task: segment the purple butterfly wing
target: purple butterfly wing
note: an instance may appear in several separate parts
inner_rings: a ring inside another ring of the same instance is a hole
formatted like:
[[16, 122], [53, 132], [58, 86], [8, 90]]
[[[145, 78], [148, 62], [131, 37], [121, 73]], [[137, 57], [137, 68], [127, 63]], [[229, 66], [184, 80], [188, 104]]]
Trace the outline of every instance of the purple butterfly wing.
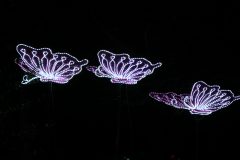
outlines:
[[220, 90], [220, 86], [215, 85], [211, 86], [202, 81], [199, 81], [195, 83], [192, 89], [191, 94], [189, 100], [189, 102], [185, 102], [185, 104], [191, 108], [191, 113], [195, 114], [199, 113], [200, 114], [206, 115], [225, 107], [226, 107], [232, 103], [236, 98], [235, 98], [233, 93], [229, 90]]
[[30, 69], [32, 68], [29, 68], [21, 58], [17, 58], [19, 59], [15, 59], [15, 63], [19, 65], [23, 71], [28, 72], [32, 74], [35, 74], [35, 71], [33, 70]]
[[109, 77], [114, 77], [114, 75], [121, 74], [123, 70], [126, 66], [126, 64], [128, 64], [130, 60], [129, 56], [126, 54], [118, 54], [118, 55], [105, 50], [100, 50], [98, 53], [98, 58], [100, 63], [101, 69], [102, 70], [106, 73], [104, 74], [109, 74]]
[[98, 67], [94, 66], [87, 66], [86, 69], [91, 72], [95, 73], [95, 72]]
[[148, 94], [150, 95], [149, 96], [158, 101], [174, 107], [180, 109], [188, 109], [184, 104], [184, 98], [188, 96], [187, 94], [183, 94], [179, 95], [175, 93], [171, 92], [167, 93], [160, 93], [152, 92]]
[[40, 50], [34, 48], [23, 44], [18, 44], [16, 48], [17, 51], [21, 57], [21, 59], [19, 60], [17, 60], [17, 64], [25, 71], [29, 72], [35, 75], [37, 75], [41, 70], [45, 70], [47, 68], [44, 68], [44, 63], [46, 63], [46, 59], [44, 56], [48, 57], [50, 56], [51, 58], [51, 50], [46, 48], [44, 48]]
[[[86, 65], [88, 62], [88, 60], [84, 59], [85, 60], [78, 61], [78, 59], [66, 53], [55, 53], [54, 55], [53, 53], [53, 58], [48, 61], [49, 63], [48, 62], [49, 73], [50, 73], [55, 76], [55, 78], [51, 80], [50, 78], [49, 81], [52, 81], [58, 83], [66, 83], [75, 75], [80, 73], [82, 69], [82, 66]], [[45, 78], [44, 81], [48, 81], [48, 77]]]
[[152, 64], [151, 62], [143, 58], [133, 58], [132, 57], [130, 65], [131, 63], [131, 65], [128, 70], [125, 71], [124, 74], [125, 75], [130, 78], [135, 80], [138, 81], [150, 74], [153, 73], [154, 69], [161, 66], [161, 63]]

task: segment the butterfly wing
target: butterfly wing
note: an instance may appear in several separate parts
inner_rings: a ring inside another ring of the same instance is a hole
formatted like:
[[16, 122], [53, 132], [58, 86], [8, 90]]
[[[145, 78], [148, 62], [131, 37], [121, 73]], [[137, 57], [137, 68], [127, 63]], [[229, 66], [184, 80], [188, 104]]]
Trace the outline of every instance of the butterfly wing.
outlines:
[[199, 111], [199, 114], [209, 114], [222, 108], [226, 107], [232, 103], [235, 99], [234, 94], [229, 90], [220, 90], [220, 86], [216, 85], [211, 86], [202, 81], [199, 81], [194, 84], [188, 101], [185, 98], [185, 105], [189, 107], [192, 111], [193, 114], [197, 114]]
[[54, 53], [53, 56], [53, 58], [48, 60], [48, 71], [49, 75], [51, 75], [54, 77], [43, 77], [42, 80], [45, 81], [52, 81], [58, 83], [66, 83], [75, 75], [80, 73], [84, 65], [87, 65], [88, 61], [87, 59], [84, 59], [80, 61], [76, 58], [66, 53]]
[[52, 53], [50, 49], [46, 48], [36, 49], [32, 47], [28, 46], [24, 44], [21, 44], [17, 45], [16, 49], [19, 54], [21, 58], [15, 62], [25, 71], [31, 73], [37, 76], [39, 76], [39, 72], [48, 70], [47, 69], [48, 60], [47, 62], [47, 60], [52, 58]]
[[95, 71], [96, 71], [98, 67], [94, 66], [87, 66], [86, 69], [91, 72], [95, 73]]
[[180, 109], [189, 109], [185, 106], [184, 101], [185, 97], [190, 96], [186, 94], [181, 94], [179, 95], [175, 93], [171, 92], [167, 93], [161, 93], [151, 92], [149, 95], [149, 96], [158, 101], [174, 107]]
[[105, 77], [113, 78], [117, 76], [122, 74], [122, 71], [126, 66], [129, 63], [130, 59], [129, 55], [125, 54], [118, 54], [118, 55], [105, 50], [100, 50], [97, 55], [98, 55], [98, 57], [100, 65], [98, 69], [99, 70], [98, 72], [102, 73], [104, 76]]
[[160, 62], [155, 64], [152, 64], [151, 62], [144, 58], [133, 58], [129, 61], [131, 62], [128, 68], [126, 69], [124, 69], [123, 75], [126, 77], [130, 78], [128, 79], [133, 79], [137, 81], [138, 81], [147, 76], [148, 75], [153, 73], [154, 69], [160, 67], [162, 64]]
[[15, 63], [19, 65], [23, 71], [28, 72], [32, 74], [35, 74], [35, 71], [30, 69], [24, 62], [20, 57], [19, 59], [15, 59]]

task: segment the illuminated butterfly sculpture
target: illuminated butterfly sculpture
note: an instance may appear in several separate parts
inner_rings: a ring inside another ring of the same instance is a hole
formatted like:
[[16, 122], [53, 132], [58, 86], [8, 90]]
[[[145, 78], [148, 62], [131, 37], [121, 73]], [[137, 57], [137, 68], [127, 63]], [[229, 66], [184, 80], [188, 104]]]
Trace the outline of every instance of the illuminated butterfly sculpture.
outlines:
[[208, 115], [220, 109], [224, 108], [228, 106], [233, 102], [240, 99], [240, 96], [234, 96], [234, 95], [231, 90], [222, 90], [221, 91], [220, 86], [216, 85], [211, 86], [202, 81], [197, 81], [193, 86], [190, 94], [182, 94], [178, 95], [178, 94], [172, 92], [166, 93], [158, 93], [152, 92], [148, 95], [158, 101], [159, 101], [176, 108], [189, 110], [191, 114]]
[[36, 79], [40, 79], [41, 82], [53, 82], [63, 84], [68, 82], [75, 75], [80, 73], [82, 69], [82, 66], [87, 65], [88, 61], [87, 59], [82, 60], [80, 61], [76, 58], [66, 53], [52, 53], [51, 49], [47, 48], [42, 48], [38, 49], [22, 44], [18, 44], [20, 45], [17, 45], [16, 49], [19, 54], [21, 58], [20, 59], [16, 59], [16, 63], [26, 72], [31, 73], [34, 77], [30, 79], [29, 80], [27, 75], [26, 74], [23, 78], [22, 84], [27, 84], [33, 80]]
[[144, 58], [132, 58], [127, 54], [115, 54], [105, 50], [100, 50], [97, 54], [100, 65], [98, 67], [94, 66], [88, 66], [87, 69], [88, 70], [94, 73], [96, 76], [110, 78], [112, 83], [133, 84], [137, 84], [138, 81], [149, 75], [153, 73], [154, 69], [159, 67], [163, 64], [159, 63], [153, 64], [151, 62]]

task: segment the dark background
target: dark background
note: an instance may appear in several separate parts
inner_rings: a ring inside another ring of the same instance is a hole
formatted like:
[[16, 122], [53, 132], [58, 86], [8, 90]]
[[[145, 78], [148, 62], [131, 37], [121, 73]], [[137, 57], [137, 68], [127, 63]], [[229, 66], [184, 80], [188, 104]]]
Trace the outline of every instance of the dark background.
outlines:
[[[211, 85], [218, 84], [224, 89], [231, 89], [235, 95], [240, 95], [239, 61], [240, 11], [237, 4], [230, 2], [222, 4], [214, 2], [198, 3], [181, 2], [139, 3], [134, 4], [113, 2], [105, 5], [93, 3], [89, 4], [69, 1], [61, 2], [56, 1], [40, 2], [35, 1], [27, 2], [9, 0], [1, 2], [0, 10], [1, 14], [0, 35], [1, 43], [0, 84], [0, 160], [15, 158], [26, 160], [39, 159], [97, 159], [111, 160], [116, 159], [147, 160], [195, 160], [218, 159], [238, 159], [240, 138], [239, 124], [240, 102], [234, 102], [231, 106], [207, 116], [201, 116], [191, 115], [188, 111], [175, 109], [151, 99], [147, 94], [152, 91], [163, 92], [189, 93], [194, 82], [202, 80]], [[105, 49], [115, 53], [128, 53], [133, 57], [144, 57], [154, 63], [161, 61], [164, 65], [135, 85], [124, 86], [110, 83], [109, 79], [97, 77], [83, 68], [82, 72], [65, 85], [46, 83], [35, 81], [27, 85], [20, 85], [24, 72], [14, 63], [14, 59], [19, 57], [14, 47], [20, 42], [37, 48], [48, 47], [55, 52], [67, 52], [80, 59], [89, 59], [89, 65], [98, 65], [97, 52], [101, 49]], [[119, 134], [119, 145], [116, 145], [117, 137], [117, 129]]]

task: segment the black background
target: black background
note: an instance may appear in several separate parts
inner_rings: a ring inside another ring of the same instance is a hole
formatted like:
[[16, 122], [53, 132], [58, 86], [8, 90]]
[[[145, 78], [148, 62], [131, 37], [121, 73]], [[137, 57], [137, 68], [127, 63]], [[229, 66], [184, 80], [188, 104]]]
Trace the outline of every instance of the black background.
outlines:
[[[189, 93], [194, 82], [202, 80], [211, 85], [218, 84], [224, 89], [231, 89], [235, 95], [240, 95], [239, 74], [239, 33], [240, 23], [239, 8], [237, 4], [231, 2], [222, 4], [214, 2], [201, 3], [177, 2], [143, 3], [139, 2], [133, 5], [115, 2], [104, 5], [94, 3], [90, 4], [69, 1], [61, 2], [56, 1], [48, 2], [24, 2], [10, 0], [1, 2], [1, 21], [0, 37], [1, 41], [0, 86], [0, 154], [1, 160], [15, 158], [27, 160], [34, 159], [115, 159], [148, 160], [152, 159], [173, 160], [239, 159], [239, 139], [240, 102], [235, 102], [229, 107], [207, 116], [201, 116], [191, 115], [188, 111], [175, 109], [151, 99], [147, 94], [152, 91], [163, 92]], [[137, 85], [122, 85], [110, 83], [109, 79], [96, 77], [93, 73], [87, 71], [84, 67], [82, 72], [65, 85], [46, 83], [35, 81], [27, 85], [20, 84], [24, 72], [14, 63], [14, 59], [19, 57], [14, 47], [21, 42], [36, 48], [49, 47], [55, 52], [67, 52], [80, 59], [89, 59], [89, 65], [98, 65], [97, 52], [101, 49], [105, 49], [115, 53], [128, 53], [133, 57], [144, 57], [154, 63], [159, 62], [164, 64], [153, 73], [137, 83]], [[116, 145], [117, 131], [120, 127], [119, 145]]]

